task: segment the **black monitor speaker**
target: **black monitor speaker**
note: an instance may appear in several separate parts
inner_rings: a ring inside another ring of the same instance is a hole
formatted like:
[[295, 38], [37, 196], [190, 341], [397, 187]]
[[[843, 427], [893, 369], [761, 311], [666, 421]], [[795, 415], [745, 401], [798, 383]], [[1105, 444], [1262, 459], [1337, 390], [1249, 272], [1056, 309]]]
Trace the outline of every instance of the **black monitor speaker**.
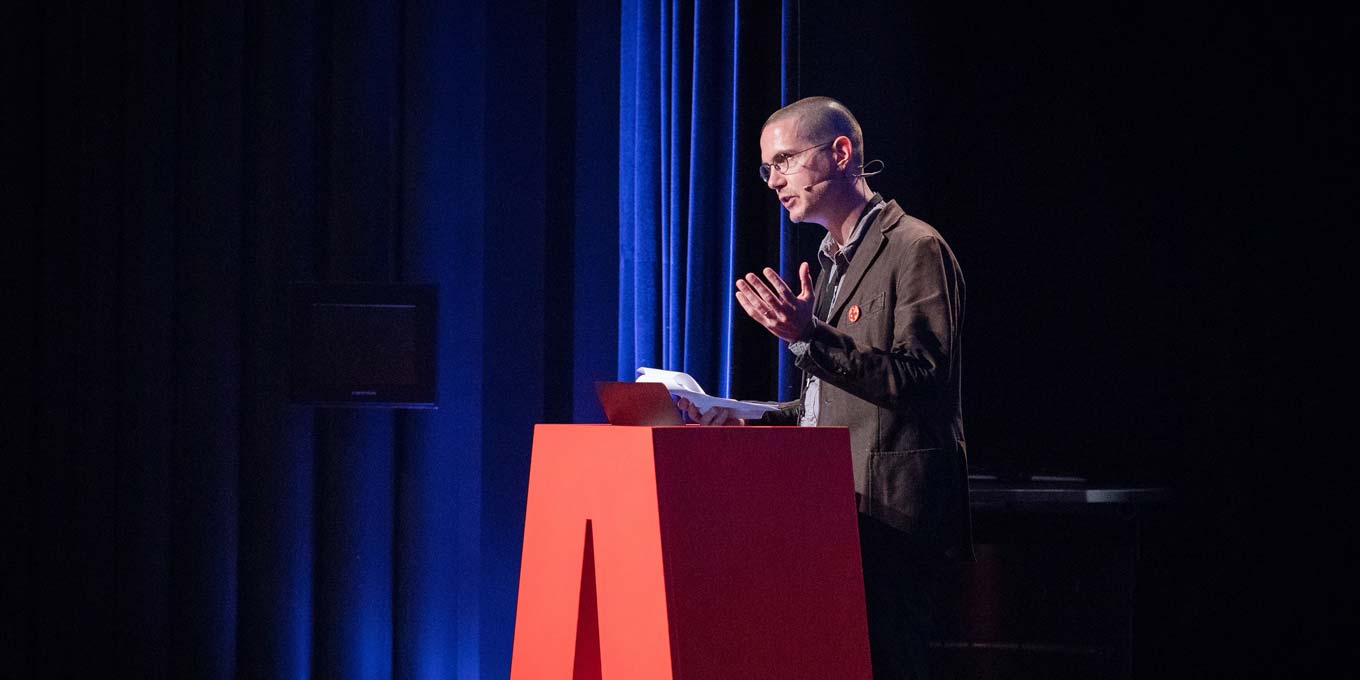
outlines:
[[290, 285], [289, 318], [289, 381], [291, 402], [301, 405], [400, 408], [436, 408], [436, 285], [426, 284], [330, 283], [295, 283]]

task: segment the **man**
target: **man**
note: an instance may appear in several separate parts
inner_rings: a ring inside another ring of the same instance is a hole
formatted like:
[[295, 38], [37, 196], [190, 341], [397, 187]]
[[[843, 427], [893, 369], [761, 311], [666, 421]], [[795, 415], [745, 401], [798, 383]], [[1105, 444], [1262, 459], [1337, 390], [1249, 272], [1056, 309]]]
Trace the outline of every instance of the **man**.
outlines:
[[[764, 268], [764, 280], [750, 272], [736, 282], [736, 298], [748, 315], [787, 343], [805, 377], [800, 398], [751, 424], [849, 426], [866, 586], [871, 655], [875, 678], [921, 678], [927, 675], [928, 598], [933, 578], [946, 563], [972, 558], [965, 448], [960, 396], [961, 329], [964, 310], [964, 281], [954, 254], [936, 230], [870, 190], [864, 173], [864, 147], [860, 125], [846, 107], [831, 98], [814, 97], [798, 101], [772, 114], [761, 131], [762, 177], [795, 222], [815, 222], [828, 230], [818, 253], [822, 268], [814, 287], [807, 262], [799, 265], [800, 290], [796, 295], [774, 269]], [[702, 412], [683, 399], [680, 406], [702, 425], [747, 424], [723, 408]]]

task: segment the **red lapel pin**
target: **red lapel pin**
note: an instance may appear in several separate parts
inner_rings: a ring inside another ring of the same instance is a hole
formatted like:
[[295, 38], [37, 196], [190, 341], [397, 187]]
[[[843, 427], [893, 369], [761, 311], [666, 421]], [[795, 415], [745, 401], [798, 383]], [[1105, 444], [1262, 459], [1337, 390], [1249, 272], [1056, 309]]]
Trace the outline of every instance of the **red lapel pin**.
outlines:
[[852, 305], [848, 310], [848, 319], [851, 323], [855, 323], [860, 317], [860, 307], [857, 305]]

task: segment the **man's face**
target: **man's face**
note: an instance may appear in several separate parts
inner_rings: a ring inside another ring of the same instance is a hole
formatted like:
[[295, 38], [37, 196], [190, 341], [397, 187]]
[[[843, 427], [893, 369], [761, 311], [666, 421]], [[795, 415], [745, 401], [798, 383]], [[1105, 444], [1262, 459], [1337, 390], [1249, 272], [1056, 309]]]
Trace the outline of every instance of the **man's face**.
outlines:
[[780, 119], [765, 127], [760, 140], [762, 163], [775, 163], [782, 158], [788, 158], [789, 175], [772, 168], [766, 183], [777, 195], [780, 202], [788, 212], [790, 220], [795, 223], [807, 221], [822, 223], [816, 207], [829, 183], [821, 181], [828, 175], [830, 159], [829, 146], [815, 146], [831, 140], [808, 140], [800, 132], [797, 117]]

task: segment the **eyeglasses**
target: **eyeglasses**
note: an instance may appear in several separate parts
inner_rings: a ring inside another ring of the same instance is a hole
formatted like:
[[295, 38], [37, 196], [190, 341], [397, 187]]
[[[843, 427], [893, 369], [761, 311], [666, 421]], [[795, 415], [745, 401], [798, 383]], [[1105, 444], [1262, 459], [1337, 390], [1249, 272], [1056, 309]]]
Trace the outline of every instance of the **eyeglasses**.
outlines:
[[794, 158], [809, 151], [832, 144], [836, 140], [832, 140], [796, 152], [776, 154], [771, 163], [762, 163], [759, 167], [759, 173], [762, 181], [768, 182], [771, 176], [771, 170], [777, 170], [783, 175], [792, 174], [800, 170], [802, 166], [791, 164]]

